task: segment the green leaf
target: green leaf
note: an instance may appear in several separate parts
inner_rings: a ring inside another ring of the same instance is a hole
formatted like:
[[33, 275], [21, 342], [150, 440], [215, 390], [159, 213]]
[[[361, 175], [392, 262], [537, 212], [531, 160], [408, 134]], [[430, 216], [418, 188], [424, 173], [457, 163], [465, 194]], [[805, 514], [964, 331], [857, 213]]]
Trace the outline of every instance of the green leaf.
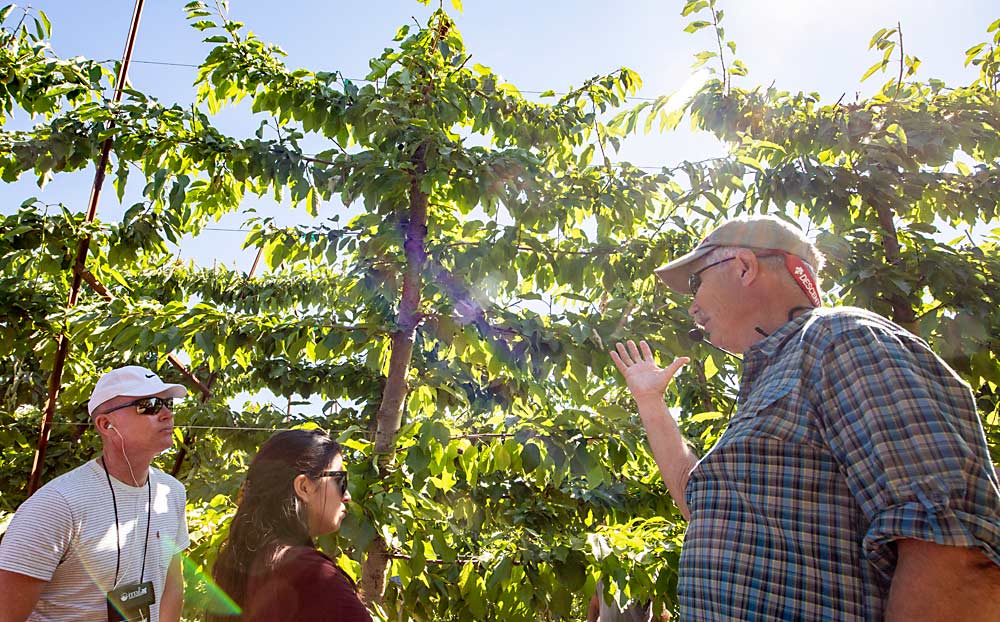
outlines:
[[712, 355], [710, 355], [705, 359], [704, 366], [704, 370], [706, 379], [711, 379], [717, 374], [719, 370], [716, 364]]
[[906, 145], [907, 143], [907, 136], [904, 130], [900, 125], [896, 123], [891, 123], [886, 129], [886, 133], [895, 137], [901, 144]]
[[983, 49], [986, 45], [986, 43], [982, 42], [965, 50], [966, 58], [964, 66], [968, 66], [976, 57]]
[[51, 30], [52, 28], [51, 23], [44, 11], [39, 10], [37, 14], [38, 18], [41, 22], [44, 28], [44, 36], [47, 38], [51, 36]]
[[572, 550], [567, 555], [566, 560], [562, 562], [554, 562], [554, 570], [562, 585], [566, 589], [574, 592], [580, 590], [586, 582], [586, 559], [580, 551]]
[[875, 46], [877, 42], [881, 40], [886, 33], [888, 29], [886, 28], [882, 28], [874, 34], [870, 40], [868, 48], [871, 49]]
[[694, 20], [683, 30], [688, 33], [693, 33], [698, 30], [702, 29], [711, 25], [711, 22], [706, 21], [702, 20]]
[[883, 61], [879, 61], [874, 64], [865, 72], [861, 78], [862, 82], [868, 79], [872, 75], [876, 72], [883, 69], [887, 66], [887, 62]]
[[786, 152], [784, 147], [780, 145], [770, 141], [766, 140], [758, 140], [753, 143], [756, 148], [763, 149], [772, 150], [783, 154]]
[[128, 283], [120, 272], [112, 268], [108, 268], [107, 272], [112, 278], [112, 279], [128, 292], [130, 289]]
[[725, 416], [723, 413], [716, 411], [708, 411], [704, 412], [698, 413], [687, 418], [687, 420], [693, 423], [703, 423], [707, 421], [713, 421], [721, 419]]
[[527, 442], [522, 448], [521, 455], [522, 465], [524, 473], [530, 473], [538, 467], [541, 461], [541, 456], [539, 447], [535, 444], [531, 442]]
[[698, 68], [702, 66], [711, 59], [717, 57], [718, 53], [711, 51], [704, 51], [699, 53], [695, 56], [696, 62], [692, 66], [692, 68]]
[[758, 160], [748, 155], [744, 154], [739, 154], [736, 161], [747, 166], [759, 172], [764, 172], [764, 165]]
[[499, 589], [506, 585], [510, 577], [513, 566], [512, 561], [508, 556], [504, 555], [492, 570], [486, 582], [486, 590], [488, 594], [492, 596], [496, 594]]
[[708, 0], [689, 0], [682, 9], [681, 15], [685, 17], [693, 13], [701, 10], [709, 6]]
[[457, 558], [457, 552], [448, 542], [445, 535], [440, 530], [435, 530], [430, 533], [430, 541], [433, 549], [440, 560], [449, 563], [454, 562]]

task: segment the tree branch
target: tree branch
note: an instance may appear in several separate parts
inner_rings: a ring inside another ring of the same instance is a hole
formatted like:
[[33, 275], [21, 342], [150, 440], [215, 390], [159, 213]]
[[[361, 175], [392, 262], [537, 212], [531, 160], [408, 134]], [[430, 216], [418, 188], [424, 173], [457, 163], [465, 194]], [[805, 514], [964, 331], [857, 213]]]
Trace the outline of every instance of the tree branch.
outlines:
[[904, 63], [905, 59], [904, 52], [903, 37], [902, 33], [901, 22], [897, 22], [897, 31], [899, 42], [899, 51], [900, 55], [899, 60], [899, 73], [896, 87], [892, 101], [896, 101], [899, 95], [903, 78], [904, 70]]

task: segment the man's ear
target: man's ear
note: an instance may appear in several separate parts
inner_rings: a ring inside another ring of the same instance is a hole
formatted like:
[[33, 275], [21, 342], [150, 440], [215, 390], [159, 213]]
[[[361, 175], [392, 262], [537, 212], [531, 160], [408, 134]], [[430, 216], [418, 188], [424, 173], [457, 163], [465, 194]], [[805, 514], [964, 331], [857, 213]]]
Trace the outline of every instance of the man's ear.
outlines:
[[753, 251], [749, 249], [738, 249], [736, 259], [739, 270], [739, 275], [742, 285], [750, 285], [758, 276], [760, 271], [760, 266], [759, 259]]
[[110, 417], [104, 414], [95, 416], [94, 421], [95, 427], [97, 427], [99, 431], [106, 431], [110, 422]]
[[298, 474], [293, 481], [293, 489], [296, 495], [302, 502], [307, 502], [313, 491], [314, 483], [306, 474]]

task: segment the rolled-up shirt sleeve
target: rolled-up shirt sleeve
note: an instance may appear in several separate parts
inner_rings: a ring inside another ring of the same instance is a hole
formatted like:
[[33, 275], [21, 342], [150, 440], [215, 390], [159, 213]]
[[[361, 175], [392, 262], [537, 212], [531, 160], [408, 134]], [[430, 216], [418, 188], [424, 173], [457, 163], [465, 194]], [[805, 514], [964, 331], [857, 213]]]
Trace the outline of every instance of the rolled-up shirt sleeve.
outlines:
[[829, 341], [820, 356], [814, 396], [822, 431], [847, 480], [848, 486], [868, 522], [862, 544], [865, 555], [883, 577], [891, 578], [896, 564], [895, 539], [915, 539], [945, 545], [979, 549], [1000, 566], [1000, 490], [970, 389], [923, 342], [911, 336], [894, 333], [876, 325], [862, 325], [839, 334]]
[[15, 513], [0, 544], [0, 569], [9, 571], [50, 582], [56, 569], [63, 559], [74, 538], [74, 526], [69, 506], [63, 496], [50, 487], [43, 487], [23, 503]]

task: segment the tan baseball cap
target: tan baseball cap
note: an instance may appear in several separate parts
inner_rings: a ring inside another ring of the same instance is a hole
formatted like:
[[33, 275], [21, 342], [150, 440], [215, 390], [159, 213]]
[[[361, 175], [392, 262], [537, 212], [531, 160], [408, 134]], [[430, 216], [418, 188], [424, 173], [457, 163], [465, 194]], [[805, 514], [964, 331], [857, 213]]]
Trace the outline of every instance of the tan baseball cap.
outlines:
[[654, 272], [671, 290], [684, 294], [688, 293], [688, 277], [694, 270], [694, 264], [700, 259], [719, 247], [743, 247], [757, 249], [781, 250], [797, 256], [810, 266], [815, 274], [823, 267], [824, 257], [799, 229], [788, 223], [773, 216], [751, 216], [731, 219], [720, 225], [706, 236], [694, 250], [658, 268]]

